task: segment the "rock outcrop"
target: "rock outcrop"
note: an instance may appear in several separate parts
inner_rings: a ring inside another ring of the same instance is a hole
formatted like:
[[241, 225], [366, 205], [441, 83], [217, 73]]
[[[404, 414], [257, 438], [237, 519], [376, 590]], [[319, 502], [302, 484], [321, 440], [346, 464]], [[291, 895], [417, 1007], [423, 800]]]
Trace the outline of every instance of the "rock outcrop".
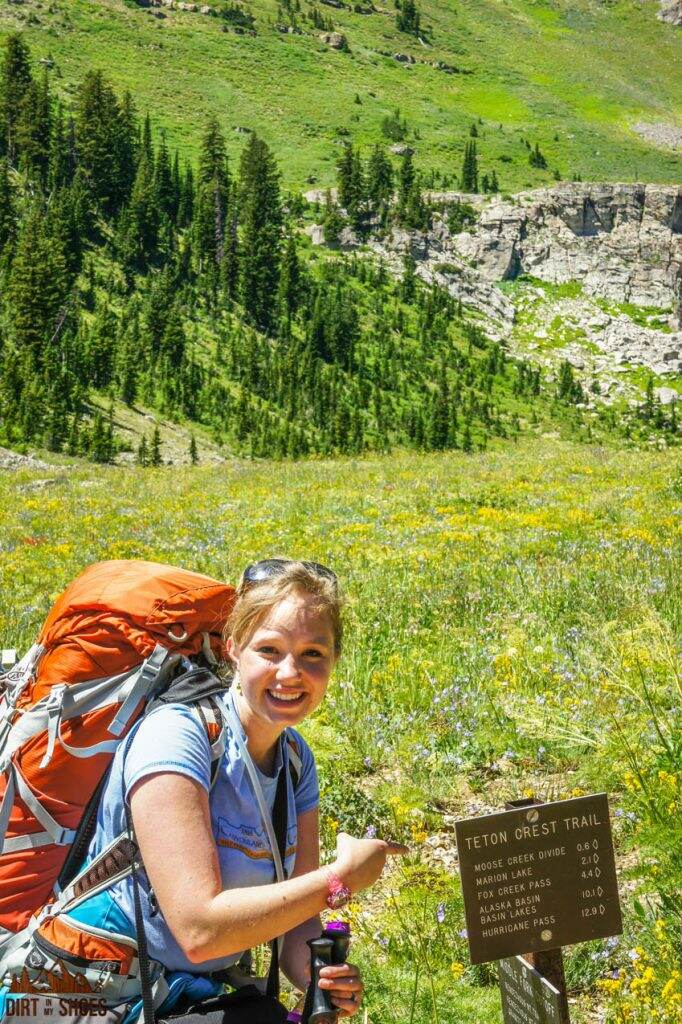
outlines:
[[23, 455], [0, 446], [0, 470], [9, 470], [11, 471], [20, 469], [49, 470], [56, 468], [31, 455]]
[[574, 183], [517, 195], [511, 202], [496, 198], [482, 209], [475, 231], [452, 236], [452, 248], [469, 262], [488, 280], [506, 280], [525, 272], [555, 285], [579, 280], [588, 293], [621, 302], [672, 309], [678, 321], [682, 307], [682, 187], [651, 185], [586, 185]]
[[[482, 208], [475, 230], [452, 236], [451, 247], [486, 283], [512, 279], [524, 272], [554, 285], [577, 280], [587, 294], [620, 303], [671, 309], [669, 325], [673, 333], [639, 326], [624, 315], [611, 316], [596, 330], [594, 325], [587, 325], [589, 338], [618, 362], [640, 363], [659, 373], [682, 372], [682, 188], [656, 185], [587, 185], [572, 183], [518, 195], [511, 201], [497, 198]], [[441, 236], [446, 226], [441, 221]]]
[[658, 14], [658, 19], [676, 26], [682, 26], [682, 0], [660, 0], [660, 8]]

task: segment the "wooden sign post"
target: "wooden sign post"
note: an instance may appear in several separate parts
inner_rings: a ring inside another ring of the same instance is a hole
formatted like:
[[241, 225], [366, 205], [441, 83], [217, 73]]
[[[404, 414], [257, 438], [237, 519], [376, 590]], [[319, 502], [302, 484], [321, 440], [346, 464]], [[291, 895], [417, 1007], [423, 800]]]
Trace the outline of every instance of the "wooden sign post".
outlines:
[[534, 801], [513, 802], [505, 812], [459, 821], [455, 825], [471, 962], [501, 961], [500, 974], [505, 1024], [568, 1024], [569, 1020], [561, 946], [622, 933], [622, 925], [607, 799], [605, 793], [545, 804]]

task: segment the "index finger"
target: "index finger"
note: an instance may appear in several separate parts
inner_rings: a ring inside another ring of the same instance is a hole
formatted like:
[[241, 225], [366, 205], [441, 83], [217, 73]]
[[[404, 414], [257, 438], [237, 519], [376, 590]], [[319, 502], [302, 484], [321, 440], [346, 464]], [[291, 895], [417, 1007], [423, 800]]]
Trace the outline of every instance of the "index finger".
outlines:
[[387, 849], [386, 850], [387, 855], [404, 855], [410, 852], [408, 847], [402, 844], [388, 840], [390, 841], [385, 841]]

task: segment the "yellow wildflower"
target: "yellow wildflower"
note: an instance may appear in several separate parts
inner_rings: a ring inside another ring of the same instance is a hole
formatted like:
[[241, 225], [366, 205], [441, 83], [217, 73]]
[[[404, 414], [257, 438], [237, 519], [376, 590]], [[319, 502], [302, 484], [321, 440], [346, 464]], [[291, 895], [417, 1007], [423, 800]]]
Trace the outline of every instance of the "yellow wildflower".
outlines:
[[598, 981], [598, 986], [605, 991], [611, 993], [618, 991], [623, 985], [623, 979], [619, 978], [609, 978]]

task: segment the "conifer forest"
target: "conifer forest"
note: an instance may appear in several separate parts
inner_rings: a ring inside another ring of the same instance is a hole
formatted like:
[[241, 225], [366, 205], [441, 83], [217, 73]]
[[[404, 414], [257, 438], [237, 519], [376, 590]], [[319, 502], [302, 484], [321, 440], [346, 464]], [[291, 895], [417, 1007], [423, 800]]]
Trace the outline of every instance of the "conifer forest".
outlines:
[[[433, 207], [424, 198], [425, 181], [409, 150], [397, 160], [378, 144], [365, 154], [349, 140], [344, 144], [337, 166], [338, 197], [317, 205], [330, 248], [314, 254], [301, 225], [309, 205], [299, 192], [284, 192], [271, 148], [254, 132], [248, 133], [237, 162], [228, 160], [224, 136], [215, 117], [205, 124], [197, 163], [181, 160], [128, 91], [118, 95], [100, 69], [90, 69], [76, 85], [71, 105], [55, 97], [49, 66], [36, 65], [21, 34], [7, 36], [0, 72], [0, 274], [3, 298], [0, 325], [0, 443], [13, 447], [29, 444], [106, 463], [131, 444], [116, 431], [114, 406], [142, 407], [167, 420], [199, 425], [216, 444], [238, 454], [289, 458], [403, 448], [481, 450], [492, 436], [515, 437], [529, 425], [560, 422], [579, 435], [617, 430], [629, 438], [642, 425], [676, 436], [675, 412], [657, 408], [653, 396], [624, 418], [605, 408], [597, 425], [584, 425], [578, 407], [583, 391], [567, 362], [554, 380], [545, 380], [539, 367], [505, 353], [445, 289], [419, 280], [409, 254], [397, 275], [380, 261], [333, 251], [340, 231], [349, 225], [361, 238], [395, 223], [409, 230], [428, 227]], [[476, 140], [469, 139], [460, 175], [463, 189], [478, 191]], [[159, 464], [158, 428], [142, 438], [134, 455], [141, 464]], [[472, 208], [459, 202], [448, 213], [455, 231], [465, 225]], [[483, 183], [485, 189], [498, 189], [497, 175]], [[198, 455], [192, 435], [192, 462]]]

